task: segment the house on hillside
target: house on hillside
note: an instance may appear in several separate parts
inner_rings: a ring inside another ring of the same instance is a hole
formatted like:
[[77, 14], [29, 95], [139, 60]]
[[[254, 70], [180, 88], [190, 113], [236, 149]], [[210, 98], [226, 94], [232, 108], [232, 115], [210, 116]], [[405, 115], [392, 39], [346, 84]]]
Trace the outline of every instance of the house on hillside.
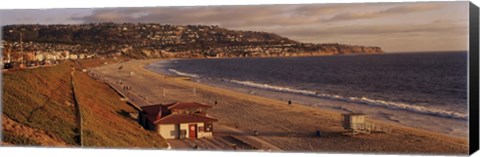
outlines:
[[154, 130], [166, 139], [173, 139], [196, 138], [211, 137], [213, 129], [213, 122], [217, 122], [218, 120], [214, 118], [207, 115], [206, 112], [208, 108], [211, 108], [211, 106], [195, 102], [178, 102], [170, 104], [161, 104], [146, 106], [141, 107], [142, 111], [140, 111], [138, 120], [141, 125], [145, 128], [150, 130]]

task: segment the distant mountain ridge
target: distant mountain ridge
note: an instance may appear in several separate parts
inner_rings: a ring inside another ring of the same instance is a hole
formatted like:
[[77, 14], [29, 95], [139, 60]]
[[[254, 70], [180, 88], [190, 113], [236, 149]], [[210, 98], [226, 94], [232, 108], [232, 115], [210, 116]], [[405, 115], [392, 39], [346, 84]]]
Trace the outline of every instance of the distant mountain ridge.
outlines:
[[359, 46], [339, 44], [323, 44], [303, 43], [286, 38], [273, 33], [250, 31], [238, 31], [230, 30], [217, 26], [193, 25], [167, 25], [147, 23], [140, 23], [136, 24], [130, 23], [94, 23], [90, 24], [66, 25], [9, 25], [2, 28], [5, 48], [10, 48], [11, 51], [19, 51], [20, 33], [24, 42], [24, 51], [62, 51], [67, 50], [74, 53], [94, 53], [100, 55], [121, 55], [136, 58], [149, 58], [190, 57], [257, 57], [280, 56], [301, 56], [347, 54], [380, 53], [384, 52], [380, 47], [370, 46]]

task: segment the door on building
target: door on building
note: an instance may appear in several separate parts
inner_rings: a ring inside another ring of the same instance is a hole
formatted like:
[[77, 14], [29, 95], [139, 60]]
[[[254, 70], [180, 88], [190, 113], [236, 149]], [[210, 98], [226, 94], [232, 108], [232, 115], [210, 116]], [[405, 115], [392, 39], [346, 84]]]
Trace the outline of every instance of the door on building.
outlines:
[[189, 124], [189, 138], [196, 138], [197, 136], [197, 125], [195, 124]]

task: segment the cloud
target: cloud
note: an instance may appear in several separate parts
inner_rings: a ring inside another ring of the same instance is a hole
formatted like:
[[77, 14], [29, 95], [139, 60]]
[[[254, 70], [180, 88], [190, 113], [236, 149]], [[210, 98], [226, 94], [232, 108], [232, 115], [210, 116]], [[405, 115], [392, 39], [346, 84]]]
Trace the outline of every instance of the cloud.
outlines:
[[207, 6], [185, 7], [172, 7], [140, 8], [117, 8], [95, 9], [91, 15], [82, 17], [74, 17], [73, 20], [80, 20], [86, 23], [109, 22], [151, 22], [169, 24], [196, 24], [219, 25], [234, 28], [239, 28], [245, 26], [253, 26], [295, 25], [309, 24], [319, 22], [322, 18], [336, 14], [340, 10], [364, 6], [363, 4], [352, 5], [338, 4], [313, 4], [309, 5], [260, 5], [238, 6]]
[[320, 27], [316, 26], [296, 28], [278, 28], [272, 31], [278, 32], [282, 35], [288, 36], [305, 37], [311, 36], [322, 37], [342, 36], [346, 35], [355, 36], [368, 36], [372, 35], [379, 36], [395, 36], [404, 35], [423, 34], [458, 35], [463, 35], [467, 34], [468, 25], [467, 21], [438, 20], [433, 21], [428, 23], [420, 24], [401, 25], [395, 24], [376, 24], [354, 25], [337, 26], [325, 27]]
[[176, 24], [180, 25], [191, 24], [219, 25], [221, 26], [235, 29], [250, 26], [281, 26], [302, 25], [354, 20], [370, 19], [395, 15], [400, 15], [433, 10], [441, 8], [445, 5], [441, 3], [372, 3], [368, 4], [322, 4], [300, 5], [261, 5], [239, 6], [206, 6], [184, 7], [158, 7], [136, 8], [117, 8], [95, 9], [91, 15], [82, 17], [72, 17], [73, 20], [83, 21], [86, 23], [111, 22], [130, 22]]
[[376, 18], [394, 15], [401, 15], [419, 12], [429, 11], [433, 10], [438, 9], [445, 6], [443, 4], [435, 3], [419, 3], [417, 4], [413, 3], [411, 4], [393, 7], [386, 9], [378, 11], [356, 12], [351, 12], [339, 14], [330, 18], [323, 20], [327, 22], [337, 21], [352, 20], [367, 19]]
[[339, 43], [359, 45], [366, 45], [379, 46], [388, 51], [417, 51], [440, 50], [465, 50], [468, 36], [468, 22], [460, 20], [433, 20], [433, 21], [420, 24], [399, 25], [393, 24], [375, 24], [353, 25], [346, 25], [342, 26], [334, 25], [327, 27], [312, 26], [308, 27], [299, 27], [277, 28], [270, 31], [276, 32], [280, 35], [289, 37], [291, 39], [299, 41], [317, 43]]
[[[420, 40], [426, 42], [437, 40], [443, 40], [454, 43], [453, 39], [460, 39], [468, 33], [466, 32], [468, 12], [464, 11], [468, 8], [468, 2], [429, 2], [425, 3], [373, 3], [339, 4], [261, 5], [229, 6], [205, 6], [183, 7], [155, 7], [79, 9], [74, 12], [70, 9], [23, 11], [11, 11], [5, 16], [8, 24], [13, 23], [28, 23], [28, 19], [20, 20], [26, 17], [34, 17], [33, 23], [97, 23], [101, 22], [134, 23], [154, 23], [180, 25], [218, 25], [228, 29], [272, 32], [301, 42], [333, 42], [383, 46], [392, 44], [397, 39], [405, 44], [418, 45]], [[391, 49], [405, 49], [400, 45]], [[44, 20], [49, 17], [53, 20]], [[40, 18], [39, 13], [44, 13]]]
[[0, 10], [1, 19], [0, 26], [8, 25], [13, 24], [74, 24], [83, 23], [83, 21], [72, 20], [72, 17], [83, 17], [87, 15], [90, 9], [17, 9], [13, 10]]
[[289, 7], [290, 6], [280, 5], [267, 6], [264, 5], [260, 6], [226, 6], [222, 7], [216, 6], [204, 7], [206, 6], [194, 7], [169, 7], [147, 8], [120, 8], [100, 9], [94, 10], [93, 15], [77, 18], [74, 19], [81, 20], [87, 23], [104, 22], [152, 22], [174, 24], [220, 24], [225, 25], [244, 24], [250, 22], [256, 22], [270, 18], [276, 18], [276, 15], [280, 15], [288, 11]]
[[444, 4], [434, 3], [420, 3], [418, 4], [408, 5], [395, 7], [387, 9], [383, 11], [381, 11], [381, 13], [388, 14], [401, 14], [417, 12], [428, 11], [438, 9], [445, 6]]

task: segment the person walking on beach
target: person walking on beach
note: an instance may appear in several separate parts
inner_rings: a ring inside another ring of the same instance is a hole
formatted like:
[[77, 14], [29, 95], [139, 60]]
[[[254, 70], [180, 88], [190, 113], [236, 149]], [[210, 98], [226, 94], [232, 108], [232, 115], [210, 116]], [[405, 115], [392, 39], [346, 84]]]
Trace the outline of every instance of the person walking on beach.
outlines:
[[288, 100], [288, 105], [291, 105], [292, 104], [291, 100]]

